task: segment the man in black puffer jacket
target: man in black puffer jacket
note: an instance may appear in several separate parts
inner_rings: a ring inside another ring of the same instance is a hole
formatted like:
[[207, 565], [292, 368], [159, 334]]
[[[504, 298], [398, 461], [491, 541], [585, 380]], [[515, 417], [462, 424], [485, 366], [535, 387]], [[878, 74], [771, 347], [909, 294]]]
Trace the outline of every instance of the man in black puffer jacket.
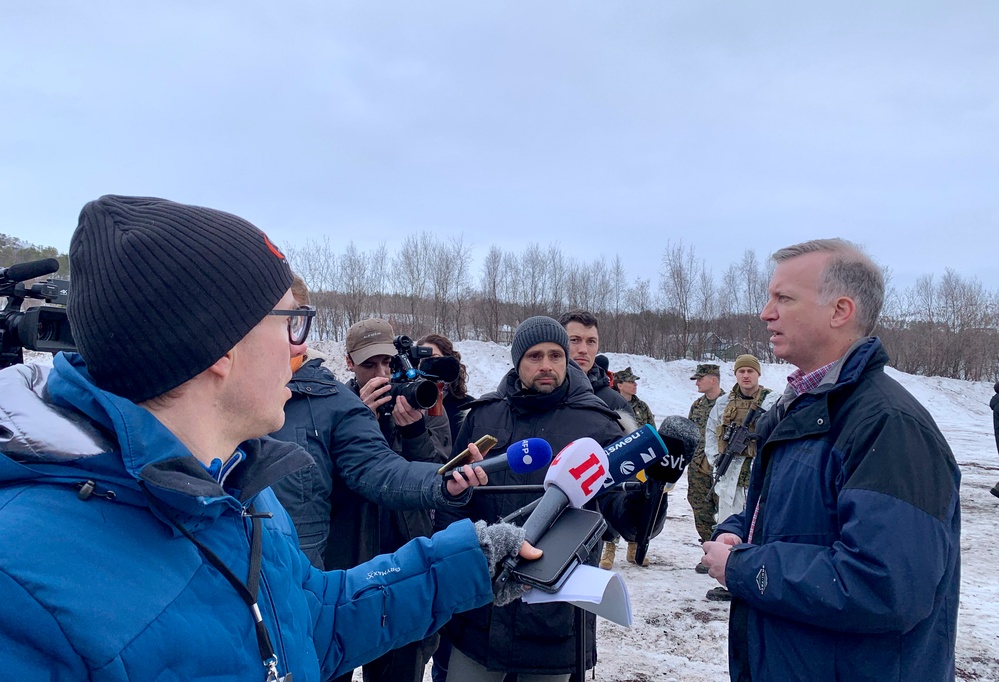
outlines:
[[[635, 414], [629, 402], [617, 391], [612, 387], [606, 369], [595, 361], [600, 349], [599, 327], [597, 318], [586, 310], [574, 310], [563, 314], [559, 318], [559, 323], [565, 328], [569, 338], [570, 357], [585, 373], [595, 395], [599, 398], [610, 408], [634, 420]], [[609, 570], [613, 567], [617, 544], [622, 532], [610, 523], [602, 536], [603, 548], [599, 563], [600, 567]], [[636, 547], [635, 542], [629, 542], [629, 561], [634, 562]], [[637, 421], [625, 430], [631, 431], [638, 427]], [[634, 492], [629, 496], [636, 497]]]
[[[497, 389], [472, 403], [454, 448], [459, 450], [487, 433], [499, 440], [492, 453], [504, 453], [510, 444], [529, 437], [545, 438], [556, 453], [577, 438], [590, 437], [607, 446], [623, 434], [618, 415], [595, 396], [584, 374], [568, 359], [569, 347], [568, 334], [553, 318], [534, 317], [524, 321], [515, 332], [512, 348], [513, 368], [503, 377]], [[472, 681], [502, 679], [505, 672], [533, 674], [532, 680], [567, 681], [576, 661], [576, 640], [573, 607], [565, 603], [529, 605], [519, 601], [506, 607], [488, 607], [467, 612], [446, 627], [454, 646], [447, 680]], [[439, 526], [460, 517], [493, 521], [530, 502], [537, 494], [475, 495], [467, 507], [437, 514]], [[542, 484], [545, 469], [524, 475], [506, 471], [490, 474], [491, 484]], [[587, 668], [595, 662], [595, 618], [587, 613]]]

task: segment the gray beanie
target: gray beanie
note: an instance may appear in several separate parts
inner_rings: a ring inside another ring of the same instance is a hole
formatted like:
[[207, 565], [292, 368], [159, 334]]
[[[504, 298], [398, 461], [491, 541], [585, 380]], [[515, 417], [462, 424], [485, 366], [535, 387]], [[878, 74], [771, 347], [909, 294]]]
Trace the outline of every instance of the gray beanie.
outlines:
[[569, 339], [568, 334], [565, 330], [555, 319], [545, 316], [536, 316], [524, 320], [517, 328], [514, 335], [511, 351], [514, 367], [518, 368], [523, 355], [533, 346], [541, 343], [548, 342], [560, 345], [565, 352], [567, 359], [569, 354]]

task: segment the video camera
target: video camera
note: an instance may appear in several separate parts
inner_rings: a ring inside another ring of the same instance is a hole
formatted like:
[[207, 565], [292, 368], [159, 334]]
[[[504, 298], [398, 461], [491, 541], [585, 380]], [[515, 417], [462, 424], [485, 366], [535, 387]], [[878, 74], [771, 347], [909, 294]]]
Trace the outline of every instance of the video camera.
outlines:
[[393, 398], [379, 408], [382, 413], [391, 413], [394, 408], [397, 396], [404, 396], [411, 406], [418, 409], [429, 409], [437, 403], [441, 393], [436, 383], [454, 381], [458, 375], [460, 366], [456, 358], [432, 358], [432, 348], [418, 346], [410, 337], [403, 335], [396, 335], [392, 341], [398, 353], [391, 358], [390, 368], [392, 373], [390, 394]]
[[[75, 351], [76, 347], [72, 337], [65, 306], [68, 299], [69, 281], [50, 278], [43, 282], [27, 286], [22, 282], [58, 272], [59, 264], [53, 257], [14, 265], [8, 268], [0, 268], [0, 296], [7, 296], [7, 302], [0, 314], [0, 369], [23, 362], [23, 349], [45, 352]], [[25, 298], [39, 299], [54, 305], [42, 305], [22, 312], [21, 307]]]

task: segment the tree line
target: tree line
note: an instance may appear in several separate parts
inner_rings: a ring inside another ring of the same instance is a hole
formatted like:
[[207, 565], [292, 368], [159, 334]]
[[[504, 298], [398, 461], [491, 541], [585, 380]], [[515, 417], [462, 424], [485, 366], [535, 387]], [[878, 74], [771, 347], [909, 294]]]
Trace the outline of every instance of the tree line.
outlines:
[[[309, 284], [318, 311], [313, 328], [315, 340], [342, 340], [351, 324], [374, 315], [390, 320], [398, 332], [417, 337], [434, 331], [456, 340], [473, 339], [509, 343], [518, 323], [529, 316], [543, 314], [555, 317], [571, 309], [586, 309], [599, 317], [602, 351], [641, 354], [662, 359], [730, 359], [740, 352], [752, 352], [762, 360], [774, 361], [765, 324], [757, 316], [766, 302], [773, 262], [749, 249], [717, 275], [691, 244], [670, 241], [664, 246], [657, 278], [629, 278], [621, 256], [602, 257], [585, 262], [567, 257], [557, 244], [529, 244], [518, 252], [493, 245], [474, 271], [471, 246], [461, 237], [442, 239], [425, 232], [407, 236], [395, 252], [383, 244], [368, 252], [324, 238], [283, 247], [291, 265]], [[893, 287], [891, 270], [885, 268], [886, 300], [878, 330], [897, 369], [914, 374], [991, 381], [999, 379], [999, 293], [948, 268], [941, 277], [924, 275], [912, 286], [902, 290]], [[51, 256], [60, 261], [60, 277], [69, 272], [68, 255], [0, 233], [0, 267]]]
[[68, 255], [61, 253], [54, 247], [38, 246], [12, 236], [0, 233], [0, 267], [8, 267], [14, 264], [49, 258], [56, 258], [60, 265], [58, 276], [66, 276], [69, 271]]
[[[353, 323], [373, 315], [391, 320], [397, 331], [416, 337], [434, 331], [456, 340], [473, 339], [509, 343], [517, 323], [534, 314], [556, 316], [571, 309], [587, 309], [600, 319], [602, 351], [640, 354], [663, 359], [729, 359], [739, 352], [751, 352], [766, 361], [774, 361], [765, 325], [758, 316], [767, 300], [773, 263], [750, 248], [717, 275], [691, 244], [666, 242], [657, 279], [639, 277], [629, 279], [621, 256], [584, 262], [567, 257], [557, 244], [532, 243], [518, 251], [492, 245], [475, 272], [471, 247], [462, 237], [441, 239], [425, 232], [409, 235], [394, 252], [383, 244], [368, 253], [350, 243], [341, 251], [327, 238], [284, 247], [289, 260], [310, 286], [319, 310], [314, 328], [318, 340], [340, 340]], [[897, 369], [908, 373], [990, 381], [999, 378], [999, 293], [948, 268], [940, 279], [927, 274], [906, 290], [895, 289], [890, 269], [885, 268], [886, 300], [878, 330]]]

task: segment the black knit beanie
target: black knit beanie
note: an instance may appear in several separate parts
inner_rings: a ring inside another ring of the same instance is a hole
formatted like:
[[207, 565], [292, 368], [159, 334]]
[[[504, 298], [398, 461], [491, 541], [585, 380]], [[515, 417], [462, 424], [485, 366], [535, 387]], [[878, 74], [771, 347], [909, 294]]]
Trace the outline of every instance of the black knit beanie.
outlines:
[[98, 387], [138, 403], [160, 395], [195, 377], [224, 355], [270, 312], [291, 286], [292, 276], [288, 263], [262, 231], [239, 217], [224, 212], [154, 198], [106, 195], [84, 206], [70, 246], [71, 281], [67, 311], [74, 339]]
[[561, 346], [568, 357], [569, 353], [569, 339], [568, 334], [565, 330], [555, 319], [544, 316], [536, 316], [524, 320], [517, 328], [514, 334], [511, 351], [514, 367], [518, 369], [520, 360], [529, 348], [540, 343], [548, 342], [555, 343]]

